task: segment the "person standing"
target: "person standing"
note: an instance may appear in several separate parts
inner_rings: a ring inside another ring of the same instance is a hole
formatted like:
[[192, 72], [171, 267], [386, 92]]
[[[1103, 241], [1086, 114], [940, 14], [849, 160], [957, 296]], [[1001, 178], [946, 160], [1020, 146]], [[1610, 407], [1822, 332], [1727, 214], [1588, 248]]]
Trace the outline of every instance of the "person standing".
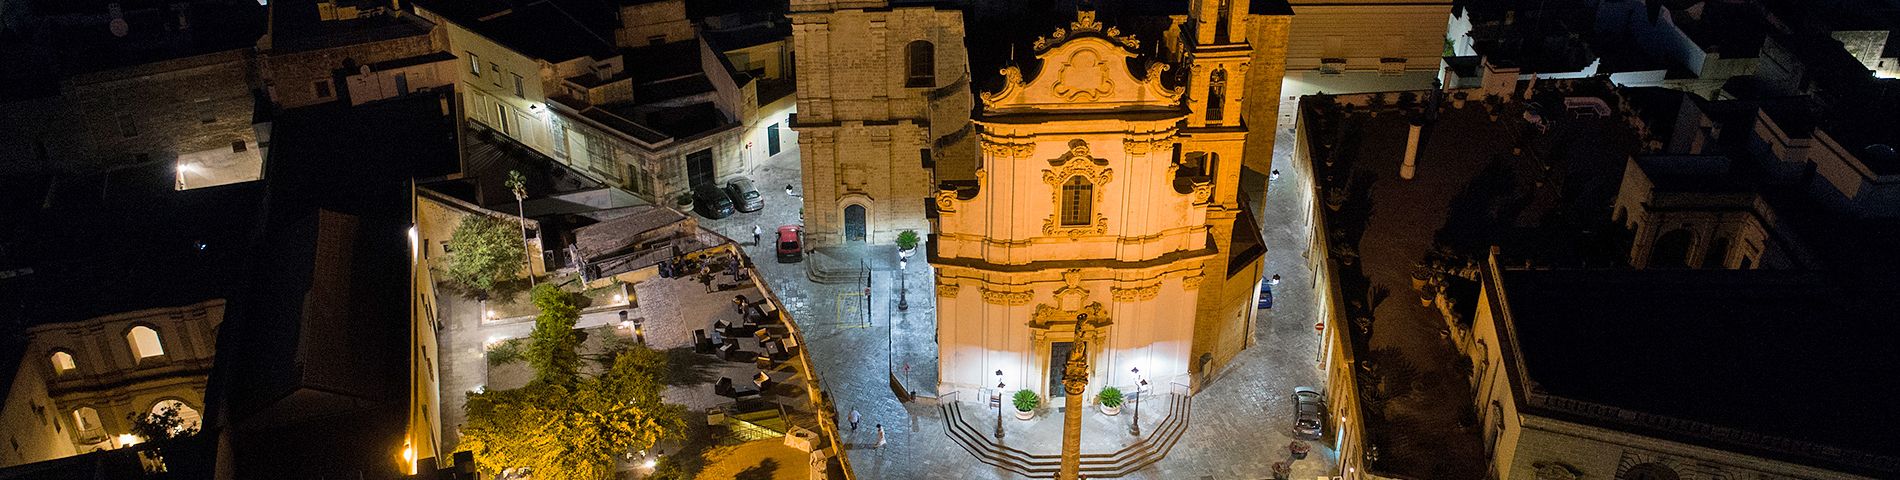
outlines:
[[886, 443], [886, 437], [884, 427], [880, 424], [876, 425], [877, 431], [877, 439], [876, 448], [881, 449]]
[[855, 432], [858, 428], [861, 418], [861, 416], [858, 410], [854, 408], [849, 415], [849, 422], [851, 431]]
[[755, 224], [752, 230], [752, 234], [754, 238], [754, 246], [761, 244], [762, 231], [759, 225]]

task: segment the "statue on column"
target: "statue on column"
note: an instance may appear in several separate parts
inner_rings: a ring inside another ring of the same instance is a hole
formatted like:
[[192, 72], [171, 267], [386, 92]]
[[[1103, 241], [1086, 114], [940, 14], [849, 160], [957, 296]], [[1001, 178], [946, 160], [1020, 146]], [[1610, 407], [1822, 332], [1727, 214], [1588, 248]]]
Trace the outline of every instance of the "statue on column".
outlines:
[[1074, 331], [1075, 348], [1071, 351], [1064, 368], [1062, 383], [1066, 394], [1062, 450], [1062, 461], [1057, 479], [1066, 480], [1077, 480], [1079, 476], [1079, 440], [1081, 425], [1081, 413], [1084, 408], [1083, 395], [1086, 391], [1090, 369], [1087, 357], [1088, 346], [1083, 329], [1087, 319], [1087, 314], [1077, 314]]

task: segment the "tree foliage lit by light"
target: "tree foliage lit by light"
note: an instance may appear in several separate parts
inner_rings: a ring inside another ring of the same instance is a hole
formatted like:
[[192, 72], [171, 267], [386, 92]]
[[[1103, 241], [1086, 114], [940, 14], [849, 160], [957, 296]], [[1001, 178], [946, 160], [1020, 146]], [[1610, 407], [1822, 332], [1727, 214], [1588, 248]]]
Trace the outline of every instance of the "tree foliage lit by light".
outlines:
[[521, 268], [525, 259], [524, 248], [525, 243], [521, 235], [502, 220], [487, 216], [473, 215], [464, 218], [452, 234], [448, 246], [449, 254], [444, 273], [449, 280], [464, 287], [490, 293], [497, 283], [513, 277]]
[[480, 469], [492, 474], [509, 469], [530, 471], [535, 479], [591, 480], [613, 478], [620, 458], [626, 453], [648, 449], [663, 438], [677, 438], [684, 429], [683, 409], [660, 401], [661, 377], [667, 367], [664, 355], [637, 344], [610, 353], [611, 361], [599, 375], [583, 376], [578, 352], [582, 338], [572, 331], [579, 314], [571, 294], [545, 282], [534, 289], [533, 300], [541, 309], [525, 355], [535, 370], [535, 379], [523, 388], [469, 394], [461, 448], [472, 452]]

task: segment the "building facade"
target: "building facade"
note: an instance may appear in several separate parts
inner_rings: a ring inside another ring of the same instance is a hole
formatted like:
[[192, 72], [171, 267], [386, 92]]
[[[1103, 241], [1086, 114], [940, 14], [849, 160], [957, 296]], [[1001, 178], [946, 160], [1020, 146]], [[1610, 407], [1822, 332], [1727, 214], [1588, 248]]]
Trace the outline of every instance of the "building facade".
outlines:
[[131, 435], [131, 415], [149, 415], [169, 406], [177, 409], [185, 428], [197, 428], [203, 408], [206, 384], [213, 360], [216, 332], [224, 317], [225, 301], [214, 299], [183, 306], [140, 310], [77, 321], [39, 325], [27, 330], [28, 343], [0, 412], [0, 422], [8, 443], [0, 446], [0, 466], [11, 466], [127, 446], [145, 440]]
[[1439, 0], [1356, 1], [1308, 0], [1287, 0], [1293, 13], [1286, 44], [1286, 95], [1305, 95], [1319, 92], [1340, 93], [1418, 89], [1428, 87], [1440, 68], [1440, 59], [1444, 52], [1453, 2]]
[[798, 78], [795, 129], [801, 154], [805, 232], [813, 248], [858, 242], [889, 243], [903, 230], [926, 231], [925, 202], [933, 195], [933, 166], [946, 150], [969, 151], [969, 114], [972, 106], [962, 12], [925, 6], [894, 7], [881, 0], [795, 0], [791, 5], [795, 62]]
[[[1004, 89], [984, 94], [974, 133], [981, 146], [974, 184], [947, 184], [936, 192], [931, 264], [935, 265], [942, 393], [963, 391], [976, 400], [1000, 381], [1010, 390], [1026, 389], [1048, 398], [1061, 395], [1062, 362], [1074, 347], [1086, 344], [1094, 361], [1089, 385], [1131, 388], [1144, 379], [1157, 389], [1171, 384], [1195, 389], [1250, 343], [1253, 295], [1264, 250], [1256, 228], [1238, 202], [1237, 185], [1248, 129], [1241, 121], [1241, 90], [1252, 53], [1244, 28], [1244, 7], [1204, 2], [1190, 15], [1193, 30], [1180, 51], [1150, 57], [1139, 54], [1140, 40], [1096, 21], [1093, 11], [1079, 11], [1076, 20], [1035, 44], [1036, 76], [1026, 79], [1018, 66], [1003, 68]], [[1190, 70], [1180, 81], [1163, 74], [1176, 67]], [[1131, 70], [1130, 57], [1145, 67]], [[1183, 58], [1179, 66], [1163, 58]]]

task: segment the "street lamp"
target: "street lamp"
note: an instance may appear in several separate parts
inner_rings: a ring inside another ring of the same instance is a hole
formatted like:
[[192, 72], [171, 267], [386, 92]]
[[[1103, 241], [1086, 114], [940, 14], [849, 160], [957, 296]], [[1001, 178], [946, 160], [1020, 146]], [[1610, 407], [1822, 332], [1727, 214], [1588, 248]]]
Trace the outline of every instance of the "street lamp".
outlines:
[[898, 280], [900, 287], [900, 299], [897, 307], [899, 311], [907, 311], [908, 307], [907, 296], [907, 274], [907, 258], [899, 258], [900, 272], [898, 276]]
[[995, 371], [998, 381], [995, 394], [993, 394], [992, 402], [996, 404], [997, 410], [994, 436], [998, 441], [1005, 437], [1002, 427], [1002, 418], [1003, 412], [1002, 408], [1003, 392], [1005, 385], [1002, 380], [1003, 372], [1001, 369]]
[[1131, 435], [1140, 436], [1140, 431], [1139, 415], [1140, 409], [1140, 397], [1141, 393], [1149, 383], [1144, 379], [1140, 377], [1139, 367], [1131, 368], [1131, 373], [1137, 376], [1138, 382], [1134, 391], [1134, 403], [1135, 411], [1130, 431]]

